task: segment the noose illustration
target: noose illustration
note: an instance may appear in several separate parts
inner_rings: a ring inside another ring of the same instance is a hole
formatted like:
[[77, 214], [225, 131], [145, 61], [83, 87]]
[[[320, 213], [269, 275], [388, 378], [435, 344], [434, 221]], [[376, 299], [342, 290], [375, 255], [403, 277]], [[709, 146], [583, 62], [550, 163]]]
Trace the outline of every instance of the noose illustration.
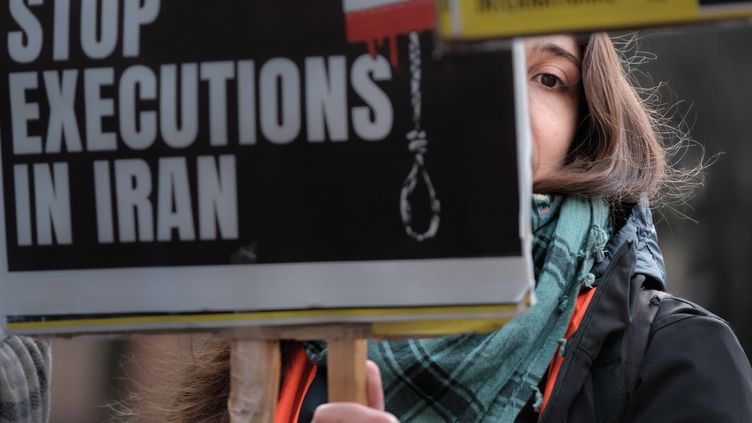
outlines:
[[[420, 242], [434, 237], [438, 230], [440, 222], [440, 203], [425, 165], [425, 156], [427, 152], [428, 143], [425, 131], [421, 127], [421, 57], [420, 40], [417, 32], [412, 30], [409, 34], [409, 55], [411, 79], [411, 100], [413, 112], [413, 129], [407, 133], [408, 149], [414, 156], [413, 166], [404, 181], [400, 197], [400, 211], [405, 230], [408, 236]], [[410, 200], [416, 186], [421, 178], [425, 185], [429, 196], [431, 211], [431, 217], [429, 227], [423, 232], [417, 232], [412, 225], [412, 208]]]

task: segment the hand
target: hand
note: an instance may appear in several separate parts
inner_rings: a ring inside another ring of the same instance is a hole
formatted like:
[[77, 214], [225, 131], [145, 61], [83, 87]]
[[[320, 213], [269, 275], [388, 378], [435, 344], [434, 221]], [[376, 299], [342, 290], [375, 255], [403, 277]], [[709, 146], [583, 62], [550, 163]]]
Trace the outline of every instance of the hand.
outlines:
[[399, 423], [397, 418], [390, 413], [384, 411], [384, 399], [380, 371], [374, 362], [368, 360], [367, 365], [367, 394], [368, 406], [355, 403], [330, 403], [321, 405], [315, 410], [312, 423], [341, 423], [350, 422], [375, 423]]

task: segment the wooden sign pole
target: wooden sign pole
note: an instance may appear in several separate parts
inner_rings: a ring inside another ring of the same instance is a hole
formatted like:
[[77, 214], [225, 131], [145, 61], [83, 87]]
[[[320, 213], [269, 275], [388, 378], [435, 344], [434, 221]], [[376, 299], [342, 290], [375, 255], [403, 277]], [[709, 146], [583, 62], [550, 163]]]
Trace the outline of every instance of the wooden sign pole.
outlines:
[[227, 333], [231, 338], [230, 362], [231, 382], [228, 406], [231, 423], [273, 423], [279, 391], [281, 360], [279, 345], [279, 339], [305, 340], [326, 339], [328, 348], [327, 369], [328, 398], [330, 402], [356, 402], [367, 406], [366, 370], [367, 350], [366, 338], [370, 332], [370, 327], [362, 325], [320, 325], [322, 326], [270, 327], [234, 330]]
[[328, 348], [327, 377], [329, 402], [354, 402], [367, 405], [366, 371], [367, 349], [367, 341], [363, 339], [346, 339], [342, 340], [332, 340], [327, 342]]
[[228, 409], [231, 423], [273, 423], [279, 387], [281, 358], [278, 340], [256, 340], [236, 339], [231, 341], [230, 360], [231, 383], [228, 404]]

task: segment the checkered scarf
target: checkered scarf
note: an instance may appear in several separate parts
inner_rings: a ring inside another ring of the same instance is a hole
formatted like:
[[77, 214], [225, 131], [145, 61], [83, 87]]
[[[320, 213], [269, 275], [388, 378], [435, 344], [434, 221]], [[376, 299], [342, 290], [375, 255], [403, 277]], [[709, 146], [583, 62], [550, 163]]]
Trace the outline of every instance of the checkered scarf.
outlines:
[[4, 339], [0, 338], [0, 423], [42, 423], [48, 421], [50, 412], [50, 391], [49, 382], [51, 362], [50, 345], [45, 341], [25, 337], [11, 336]]
[[[607, 240], [608, 206], [600, 199], [591, 200], [535, 195], [533, 201], [532, 228], [534, 236], [533, 255], [536, 279], [537, 305], [492, 334], [471, 334], [424, 340], [370, 342], [368, 355], [381, 369], [387, 409], [404, 422], [513, 422], [519, 412], [534, 395], [540, 401], [538, 386], [566, 330], [580, 286], [593, 282], [593, 276], [589, 273], [595, 259], [602, 259], [602, 252]], [[312, 343], [307, 346], [309, 356], [321, 359], [326, 355], [321, 343]]]

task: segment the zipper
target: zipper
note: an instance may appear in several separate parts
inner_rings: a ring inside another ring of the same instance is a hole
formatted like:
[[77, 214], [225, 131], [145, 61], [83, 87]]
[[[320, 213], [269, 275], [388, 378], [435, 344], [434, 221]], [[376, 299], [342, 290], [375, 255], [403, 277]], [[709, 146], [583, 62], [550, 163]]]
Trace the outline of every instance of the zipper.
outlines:
[[[564, 361], [558, 375], [566, 375], [568, 368], [571, 364], [581, 341], [592, 317], [593, 310], [595, 309], [604, 293], [605, 289], [596, 289], [596, 291], [590, 305], [586, 310], [579, 328], [575, 333], [571, 342], [567, 342]], [[599, 279], [601, 280], [603, 285], [595, 285], [599, 288], [605, 287], [609, 283], [614, 270], [620, 262], [624, 254], [634, 241], [629, 240], [618, 248], [611, 262]], [[546, 421], [552, 412], [554, 400], [562, 390], [562, 386], [557, 379], [551, 398], [551, 401], [537, 423], [542, 423]]]

